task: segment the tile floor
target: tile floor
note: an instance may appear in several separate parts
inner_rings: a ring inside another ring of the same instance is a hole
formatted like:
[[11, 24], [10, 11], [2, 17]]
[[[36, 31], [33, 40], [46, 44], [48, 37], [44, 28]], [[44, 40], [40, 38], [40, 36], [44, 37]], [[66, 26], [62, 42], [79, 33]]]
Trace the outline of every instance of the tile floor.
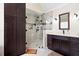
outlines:
[[20, 56], [62, 56], [62, 55], [58, 53], [48, 49], [40, 48], [38, 49], [37, 50], [37, 54], [24, 54]]

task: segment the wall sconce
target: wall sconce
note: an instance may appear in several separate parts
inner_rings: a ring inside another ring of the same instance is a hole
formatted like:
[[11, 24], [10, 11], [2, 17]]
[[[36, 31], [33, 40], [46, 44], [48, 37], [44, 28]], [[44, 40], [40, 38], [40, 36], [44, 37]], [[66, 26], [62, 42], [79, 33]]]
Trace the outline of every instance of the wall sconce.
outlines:
[[76, 17], [77, 19], [78, 15], [79, 14], [74, 13], [74, 14]]
[[27, 18], [27, 16], [24, 17]]
[[74, 13], [74, 15], [77, 17], [75, 18], [79, 20], [79, 18], [78, 14]]

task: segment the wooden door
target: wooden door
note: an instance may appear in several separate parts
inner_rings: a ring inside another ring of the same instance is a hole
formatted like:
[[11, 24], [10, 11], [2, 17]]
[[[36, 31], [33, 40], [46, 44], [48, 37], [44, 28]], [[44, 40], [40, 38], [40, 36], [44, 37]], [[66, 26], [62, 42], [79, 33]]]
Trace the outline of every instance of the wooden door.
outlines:
[[25, 18], [25, 4], [23, 4], [19, 3], [18, 5], [17, 3], [17, 28], [16, 29], [17, 35], [16, 40], [17, 38], [16, 42], [17, 40], [16, 46], [17, 44], [17, 53], [20, 54], [24, 53], [25, 51], [25, 38], [26, 40], [25, 36], [26, 32], [25, 31], [25, 24], [26, 26], [25, 21], [26, 23]]
[[25, 53], [25, 4], [23, 3], [5, 3], [4, 6], [4, 55], [7, 56], [11, 56], [9, 55], [13, 56], [20, 55], [24, 53]]

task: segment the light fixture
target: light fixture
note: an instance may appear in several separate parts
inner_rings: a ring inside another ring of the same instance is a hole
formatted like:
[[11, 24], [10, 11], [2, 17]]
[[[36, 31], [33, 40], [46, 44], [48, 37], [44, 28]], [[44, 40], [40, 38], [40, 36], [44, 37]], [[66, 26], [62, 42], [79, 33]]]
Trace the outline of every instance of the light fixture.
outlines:
[[78, 15], [79, 14], [74, 13], [74, 14], [76, 17], [77, 19]]

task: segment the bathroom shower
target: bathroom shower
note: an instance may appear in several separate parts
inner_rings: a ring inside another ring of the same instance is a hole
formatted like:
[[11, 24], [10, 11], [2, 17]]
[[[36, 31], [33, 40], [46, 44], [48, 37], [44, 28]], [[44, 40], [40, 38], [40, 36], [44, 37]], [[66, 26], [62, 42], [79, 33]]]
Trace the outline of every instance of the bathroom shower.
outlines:
[[27, 14], [26, 25], [26, 43], [27, 41], [26, 47], [29, 48], [43, 48], [43, 31], [42, 27], [43, 27], [41, 23], [42, 19], [41, 20], [41, 16], [36, 16], [29, 14]]
[[52, 15], [51, 17], [52, 13], [52, 11], [50, 15], [50, 13], [46, 13], [40, 14], [32, 10], [28, 9], [25, 10], [27, 10], [26, 13], [27, 18], [26, 19], [26, 43], [27, 41], [26, 47], [29, 48], [43, 48], [44, 47], [43, 42], [44, 44], [43, 40], [44, 42], [43, 38], [43, 34], [46, 34], [42, 32], [45, 30], [51, 30], [52, 28]]

